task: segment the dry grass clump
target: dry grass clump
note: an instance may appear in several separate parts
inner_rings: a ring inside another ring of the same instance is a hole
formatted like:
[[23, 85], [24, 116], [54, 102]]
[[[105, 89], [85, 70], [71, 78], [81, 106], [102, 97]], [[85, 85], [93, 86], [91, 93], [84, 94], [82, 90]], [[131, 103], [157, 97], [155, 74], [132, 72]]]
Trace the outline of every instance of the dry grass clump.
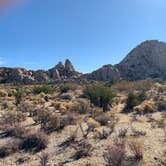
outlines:
[[92, 118], [90, 118], [87, 120], [88, 130], [91, 131], [92, 131], [96, 128], [100, 126], [100, 123]]
[[29, 130], [24, 127], [24, 126], [19, 123], [16, 124], [12, 126], [6, 126], [5, 131], [5, 135], [4, 136], [8, 137], [11, 136], [9, 137], [23, 138], [23, 135], [27, 133]]
[[84, 139], [80, 141], [72, 145], [72, 146], [75, 150], [76, 151], [74, 155], [73, 154], [73, 158], [76, 160], [80, 160], [78, 159], [83, 158], [90, 156], [91, 156], [92, 153], [94, 149], [90, 143], [88, 143], [88, 141]]
[[91, 109], [90, 106], [90, 102], [88, 100], [84, 99], [77, 99], [73, 104], [71, 108], [70, 109], [75, 112], [78, 112], [80, 114], [84, 114], [89, 113], [90, 109]]
[[62, 115], [59, 113], [57, 113], [43, 109], [39, 109], [37, 112], [37, 115], [33, 117], [33, 118], [36, 123], [41, 125], [41, 129], [43, 129], [43, 130], [48, 132], [57, 131], [64, 128], [64, 127], [68, 125], [73, 124], [75, 123], [76, 119], [75, 115], [72, 113], [67, 113], [66, 115]]
[[6, 111], [6, 112], [2, 114], [0, 121], [1, 126], [0, 128], [2, 129], [6, 127], [4, 126], [12, 126], [18, 123], [23, 122], [26, 118], [26, 114], [23, 113], [19, 111]]
[[0, 97], [4, 97], [8, 96], [8, 93], [4, 90], [1, 89], [0, 92]]
[[0, 158], [4, 158], [18, 151], [19, 150], [20, 140], [10, 139], [12, 140], [8, 140], [5, 144], [0, 146]]
[[130, 140], [129, 144], [128, 142], [130, 150], [133, 156], [132, 156], [135, 161], [140, 161], [143, 159], [143, 155], [142, 144], [144, 143], [136, 139], [132, 140]]
[[40, 162], [40, 166], [47, 166], [48, 165], [49, 157], [50, 156], [48, 152], [44, 152], [40, 154], [42, 155], [39, 156]]
[[125, 159], [125, 152], [126, 154], [125, 147], [125, 141], [119, 140], [117, 141], [115, 141], [115, 143], [108, 146], [105, 151], [103, 155], [103, 157], [106, 163], [106, 166], [123, 166]]
[[48, 137], [44, 132], [38, 131], [32, 131], [28, 132], [28, 133], [24, 135], [24, 137], [20, 146], [20, 149], [22, 149], [26, 151], [27, 152], [38, 152], [46, 148], [48, 144]]
[[129, 135], [134, 137], [145, 136], [146, 134], [146, 132], [141, 130], [137, 130], [136, 128], [132, 127], [131, 128], [132, 133]]
[[94, 134], [94, 135], [95, 140], [96, 138], [101, 140], [106, 139], [107, 139], [112, 132], [113, 131], [103, 129], [100, 131], [96, 130]]
[[156, 110], [155, 106], [152, 102], [148, 101], [144, 101], [143, 103], [135, 107], [134, 106], [134, 111], [139, 114], [143, 115], [148, 113], [152, 113], [156, 112]]
[[152, 80], [144, 80], [140, 81], [134, 82], [125, 81], [121, 81], [117, 82], [111, 86], [113, 87], [111, 88], [118, 90], [118, 91], [131, 92], [135, 90], [140, 91], [146, 91], [150, 90], [153, 85], [154, 84]]
[[70, 90], [73, 91], [77, 89], [78, 89], [78, 85], [73, 83], [65, 83], [67, 84], [62, 84], [59, 88], [61, 95], [62, 93], [66, 93]]
[[122, 138], [126, 137], [127, 131], [128, 133], [128, 128], [121, 128], [118, 133], [118, 137], [121, 138]]
[[99, 122], [100, 124], [104, 126], [108, 125], [108, 124], [110, 120], [110, 119], [109, 115], [105, 113], [101, 113], [101, 114], [95, 117], [95, 120]]

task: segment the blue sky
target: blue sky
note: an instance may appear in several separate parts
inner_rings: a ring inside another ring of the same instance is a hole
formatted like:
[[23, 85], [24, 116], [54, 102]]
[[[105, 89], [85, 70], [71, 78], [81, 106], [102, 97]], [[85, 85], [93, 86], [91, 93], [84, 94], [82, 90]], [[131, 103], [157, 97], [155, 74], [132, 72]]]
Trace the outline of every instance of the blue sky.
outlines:
[[52, 67], [59, 61], [63, 61], [67, 58], [71, 59], [76, 69], [82, 72], [89, 72], [98, 68], [105, 64], [115, 64], [120, 62], [132, 48], [141, 42], [148, 39], [157, 39], [162, 41], [166, 41], [166, 0], [26, 0], [26, 3], [15, 5], [8, 4], [5, 11], [0, 8], [0, 65], [5, 66], [16, 67], [20, 66], [29, 69], [47, 69]]

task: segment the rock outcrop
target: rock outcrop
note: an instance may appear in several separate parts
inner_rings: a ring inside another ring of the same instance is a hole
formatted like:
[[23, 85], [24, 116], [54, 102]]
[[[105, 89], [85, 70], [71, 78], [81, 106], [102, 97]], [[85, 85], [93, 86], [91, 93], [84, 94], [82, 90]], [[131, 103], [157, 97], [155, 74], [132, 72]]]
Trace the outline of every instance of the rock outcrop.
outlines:
[[78, 72], [76, 72], [71, 62], [67, 59], [64, 66], [62, 62], [59, 62], [55, 67], [48, 70], [49, 71], [39, 70], [35, 71], [29, 70], [27, 70], [23, 68], [9, 68], [1, 67], [0, 70], [0, 83], [26, 83], [24, 84], [33, 83], [48, 83], [60, 81], [64, 81], [68, 80], [69, 81], [78, 78], [81, 74]]
[[146, 41], [142, 43], [134, 49], [117, 65], [116, 66], [119, 70], [123, 79], [132, 80], [140, 80], [148, 78], [159, 78], [166, 79], [166, 43], [157, 41], [158, 40], [153, 40], [149, 41]]
[[83, 75], [75, 70], [71, 62], [67, 59], [64, 64], [60, 62], [52, 68], [47, 71], [41, 70], [34, 71], [21, 68], [12, 68], [0, 67], [0, 83], [47, 83], [61, 81], [79, 81], [86, 80], [107, 81], [127, 80], [135, 81], [136, 80], [141, 80], [149, 78], [155, 79], [154, 78], [166, 80], [166, 43], [155, 40], [149, 40], [151, 41], [146, 41], [142, 43], [131, 51], [119, 64], [115, 65], [106, 65], [99, 69], [91, 73]]
[[98, 81], [113, 81], [120, 80], [121, 78], [119, 70], [115, 66], [111, 65], [106, 65], [101, 68], [95, 71], [90, 74], [87, 74], [86, 77], [88, 79], [90, 79]]
[[149, 40], [151, 41], [146, 41], [142, 43], [131, 51], [119, 64], [112, 66], [114, 65], [106, 65], [92, 73], [86, 75], [87, 79], [91, 79], [103, 81], [113, 81], [122, 79], [127, 80], [133, 81], [137, 80], [141, 80], [149, 78], [155, 79], [156, 78], [162, 79], [166, 80], [166, 43], [157, 41], [158, 40]]

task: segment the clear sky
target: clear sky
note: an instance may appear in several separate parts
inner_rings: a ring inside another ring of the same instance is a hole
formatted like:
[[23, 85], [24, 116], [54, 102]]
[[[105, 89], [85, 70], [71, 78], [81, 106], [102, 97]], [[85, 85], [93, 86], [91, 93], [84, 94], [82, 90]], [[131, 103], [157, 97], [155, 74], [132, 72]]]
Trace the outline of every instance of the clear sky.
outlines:
[[52, 67], [59, 61], [63, 61], [67, 58], [71, 59], [76, 69], [82, 72], [89, 72], [98, 68], [105, 64], [115, 64], [120, 62], [132, 48], [141, 42], [148, 39], [157, 39], [162, 41], [166, 41], [166, 0], [28, 0], [24, 3], [11, 2], [15, 0], [8, 0], [8, 4], [4, 4], [5, 0], [0, 0], [0, 65], [3, 66], [16, 67], [20, 66], [29, 69], [47, 69]]

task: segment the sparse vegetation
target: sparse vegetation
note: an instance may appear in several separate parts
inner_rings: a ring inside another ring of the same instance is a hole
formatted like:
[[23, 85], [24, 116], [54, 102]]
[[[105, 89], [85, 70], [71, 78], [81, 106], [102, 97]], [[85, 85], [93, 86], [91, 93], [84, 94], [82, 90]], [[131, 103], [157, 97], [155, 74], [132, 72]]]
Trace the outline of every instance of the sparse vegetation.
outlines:
[[51, 94], [55, 92], [56, 90], [56, 88], [54, 86], [50, 85], [42, 85], [40, 86], [34, 86], [33, 91], [34, 94], [38, 94], [42, 93], [47, 94]]
[[[0, 147], [0, 165], [14, 165], [23, 164], [28, 165], [28, 164], [45, 166], [57, 164], [62, 165], [66, 164], [103, 166], [104, 165], [112, 166], [137, 165], [150, 165], [152, 160], [154, 165], [159, 163], [161, 166], [165, 161], [164, 156], [160, 155], [163, 150], [166, 139], [166, 128], [165, 119], [166, 115], [164, 110], [165, 98], [165, 92], [163, 89], [164, 83], [154, 84], [154, 85], [147, 81], [135, 82], [114, 82], [106, 84], [91, 81], [91, 85], [85, 83], [80, 84], [72, 83], [41, 85], [0, 85], [0, 91], [2, 90], [3, 94], [0, 94]], [[51, 91], [47, 89], [47, 87], [51, 87]], [[36, 86], [38, 90], [34, 93]], [[107, 104], [107, 110], [104, 105]], [[124, 83], [126, 87], [122, 86]]]
[[143, 158], [142, 144], [143, 143], [138, 140], [133, 140], [129, 142], [129, 147], [131, 151], [131, 153], [132, 153], [135, 160], [138, 161], [142, 160]]
[[105, 151], [103, 155], [104, 159], [106, 163], [106, 166], [123, 166], [125, 158], [125, 142], [123, 141], [117, 141], [119, 142], [115, 142], [115, 143], [108, 146]]

